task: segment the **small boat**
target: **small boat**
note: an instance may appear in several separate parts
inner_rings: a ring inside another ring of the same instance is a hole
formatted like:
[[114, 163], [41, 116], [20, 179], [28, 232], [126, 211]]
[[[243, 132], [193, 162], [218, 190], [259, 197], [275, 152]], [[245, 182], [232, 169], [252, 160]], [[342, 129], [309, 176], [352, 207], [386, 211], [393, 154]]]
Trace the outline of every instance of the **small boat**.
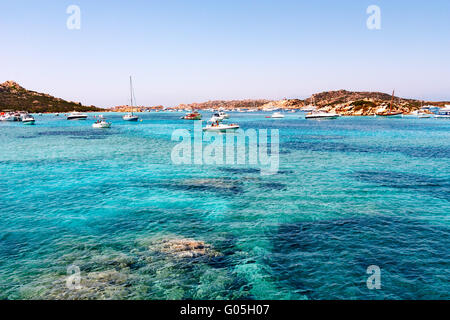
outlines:
[[33, 125], [35, 124], [35, 120], [34, 117], [28, 114], [27, 115], [23, 115], [21, 119], [21, 122], [26, 125]]
[[4, 115], [3, 115], [0, 120], [3, 121], [7, 121], [12, 122], [19, 121], [19, 117], [16, 114], [12, 113], [8, 113]]
[[139, 117], [133, 114], [133, 113], [129, 113], [123, 116], [123, 120], [128, 121], [133, 121], [135, 122], [139, 120]]
[[210, 125], [207, 125], [204, 129], [203, 127], [203, 131], [216, 132], [225, 132], [229, 130], [235, 130], [240, 128], [240, 126], [236, 124], [229, 124], [217, 123], [217, 122]]
[[438, 114], [435, 115], [435, 118], [440, 119], [450, 119], [450, 106], [446, 106], [445, 108], [439, 110]]
[[187, 114], [183, 117], [180, 119], [189, 120], [200, 120], [202, 119], [202, 115], [196, 111], [192, 112]]
[[133, 114], [133, 107], [135, 100], [134, 92], [133, 89], [132, 78], [130, 75], [130, 88], [131, 106], [131, 112], [127, 114], [122, 117], [124, 121], [130, 121], [135, 122], [139, 120], [139, 117]]
[[376, 113], [376, 116], [385, 117], [396, 118], [403, 117], [403, 112], [399, 111], [392, 111], [393, 101], [394, 101], [395, 89], [393, 92], [391, 101], [389, 106], [389, 110], [387, 111]]
[[226, 113], [222, 111], [219, 111], [218, 115], [220, 115], [218, 116], [224, 119], [229, 119], [229, 115]]
[[99, 120], [95, 122], [92, 126], [94, 128], [109, 128], [111, 127], [111, 123], [104, 120]]
[[271, 118], [276, 118], [276, 119], [280, 118], [284, 118], [284, 115], [279, 112], [276, 112], [272, 114]]
[[218, 114], [215, 114], [211, 117], [212, 118], [207, 121], [211, 123], [215, 123], [222, 122], [224, 119], [222, 117], [218, 116]]
[[77, 112], [74, 111], [67, 116], [67, 120], [85, 120], [87, 119], [88, 115], [83, 113]]
[[336, 119], [340, 117], [340, 115], [335, 113], [330, 113], [323, 111], [314, 111], [312, 112], [311, 112], [306, 115], [305, 114], [305, 119]]

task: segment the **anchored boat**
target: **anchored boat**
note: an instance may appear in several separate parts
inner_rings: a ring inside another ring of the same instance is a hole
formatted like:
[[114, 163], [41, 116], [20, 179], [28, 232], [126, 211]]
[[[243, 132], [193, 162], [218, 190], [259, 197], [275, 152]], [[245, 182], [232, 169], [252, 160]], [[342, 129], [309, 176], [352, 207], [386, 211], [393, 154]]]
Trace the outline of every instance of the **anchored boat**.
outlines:
[[21, 117], [21, 122], [26, 125], [33, 125], [35, 124], [35, 120], [34, 117], [28, 114], [26, 114]]
[[67, 120], [86, 120], [88, 116], [87, 114], [82, 113], [74, 111], [67, 116]]
[[403, 112], [399, 111], [392, 111], [393, 101], [394, 101], [395, 89], [392, 94], [392, 98], [389, 107], [389, 111], [387, 111], [381, 112], [376, 114], [376, 116], [387, 117], [401, 117], [403, 116]]
[[131, 106], [131, 112], [123, 116], [123, 120], [128, 121], [132, 121], [134, 122], [139, 120], [139, 117], [133, 114], [133, 104], [134, 106], [135, 99], [132, 82], [132, 78], [130, 75], [130, 88]]
[[284, 115], [279, 112], [276, 112], [272, 114], [271, 118], [276, 118], [274, 119], [280, 118], [284, 118]]
[[92, 126], [94, 128], [109, 128], [111, 127], [111, 123], [104, 120], [99, 120], [95, 122]]
[[306, 115], [305, 114], [305, 119], [336, 119], [340, 117], [340, 115], [335, 113], [330, 113], [323, 111], [314, 111], [312, 112], [311, 112]]
[[189, 120], [200, 120], [202, 119], [202, 115], [196, 111], [193, 112], [189, 113], [188, 113], [183, 117], [180, 119]]
[[439, 110], [438, 114], [435, 115], [435, 118], [440, 119], [450, 119], [450, 106], [446, 106], [445, 108]]
[[207, 125], [204, 129], [203, 127], [203, 131], [216, 132], [225, 132], [229, 130], [235, 130], [240, 128], [240, 126], [236, 124], [228, 124], [218, 123], [214, 123], [210, 125]]

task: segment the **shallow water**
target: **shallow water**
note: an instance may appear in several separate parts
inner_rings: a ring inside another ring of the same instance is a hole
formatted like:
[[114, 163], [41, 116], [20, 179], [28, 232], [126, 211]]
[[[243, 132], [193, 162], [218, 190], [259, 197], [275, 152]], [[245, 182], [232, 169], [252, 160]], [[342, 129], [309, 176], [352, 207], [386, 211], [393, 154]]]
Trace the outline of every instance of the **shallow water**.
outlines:
[[[192, 129], [192, 122], [179, 121], [180, 113], [142, 113], [143, 123], [122, 122], [120, 114], [106, 114], [113, 127], [109, 130], [95, 130], [90, 127], [92, 120], [73, 122], [52, 115], [36, 116], [37, 126], [23, 126], [18, 123], [0, 123], [0, 299], [110, 299], [427, 299], [450, 298], [450, 230], [449, 226], [450, 198], [450, 122], [445, 120], [417, 119], [342, 118], [334, 121], [305, 121], [299, 113], [287, 115], [285, 119], [266, 119], [263, 113], [232, 114], [232, 120], [238, 122], [243, 129], [280, 129], [280, 169], [276, 175], [261, 175], [258, 167], [221, 165], [173, 165], [170, 156], [175, 142], [171, 141], [172, 130], [181, 128]], [[164, 239], [192, 239], [203, 241], [220, 254], [214, 257], [178, 258], [158, 251], [158, 242]], [[82, 294], [65, 287], [68, 265], [79, 266], [81, 273]], [[381, 269], [381, 290], [368, 290], [366, 268], [377, 264]]]

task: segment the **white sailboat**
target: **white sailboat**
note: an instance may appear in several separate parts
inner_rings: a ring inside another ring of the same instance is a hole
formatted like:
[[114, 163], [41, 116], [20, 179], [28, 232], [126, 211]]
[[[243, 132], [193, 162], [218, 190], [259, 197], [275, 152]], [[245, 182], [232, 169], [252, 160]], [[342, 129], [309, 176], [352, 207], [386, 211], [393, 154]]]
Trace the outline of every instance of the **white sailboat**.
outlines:
[[336, 119], [340, 117], [340, 115], [336, 113], [327, 112], [323, 111], [317, 111], [317, 106], [315, 106], [315, 99], [313, 94], [312, 98], [312, 102], [313, 104], [309, 108], [311, 111], [307, 114], [305, 115], [305, 119], [314, 119], [318, 120], [323, 119], [323, 120], [328, 119]]
[[139, 117], [133, 114], [133, 99], [135, 103], [135, 101], [132, 82], [132, 78], [130, 75], [130, 88], [131, 106], [131, 112], [123, 116], [123, 120], [128, 121], [138, 121]]

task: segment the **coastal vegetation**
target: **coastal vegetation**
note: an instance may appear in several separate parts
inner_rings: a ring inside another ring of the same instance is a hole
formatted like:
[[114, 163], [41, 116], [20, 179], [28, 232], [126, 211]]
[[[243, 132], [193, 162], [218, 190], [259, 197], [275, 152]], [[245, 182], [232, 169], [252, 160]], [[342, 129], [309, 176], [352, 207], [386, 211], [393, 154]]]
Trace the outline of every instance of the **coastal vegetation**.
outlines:
[[79, 111], [81, 112], [96, 111], [104, 110], [93, 106], [85, 106], [78, 102], [67, 101], [60, 98], [54, 97], [48, 94], [40, 93], [23, 88], [17, 83], [13, 81], [6, 81], [0, 85], [0, 111], [17, 110], [33, 113], [47, 113]]

